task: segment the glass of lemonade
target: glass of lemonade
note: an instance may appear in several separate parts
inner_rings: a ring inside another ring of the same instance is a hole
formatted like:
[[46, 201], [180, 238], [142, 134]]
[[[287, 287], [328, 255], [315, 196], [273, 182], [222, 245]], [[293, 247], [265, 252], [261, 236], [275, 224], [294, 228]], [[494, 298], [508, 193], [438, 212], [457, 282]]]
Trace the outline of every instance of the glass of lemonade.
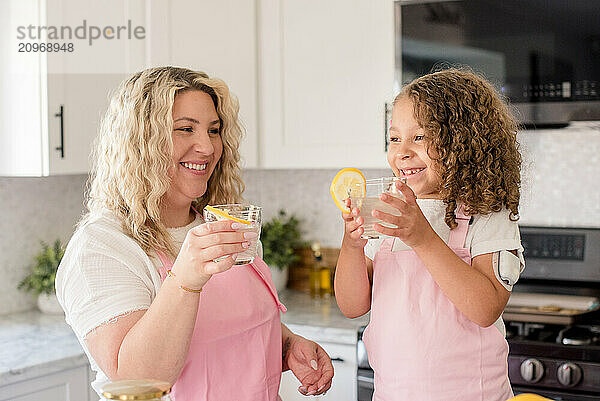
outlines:
[[376, 179], [366, 180], [364, 188], [361, 184], [356, 184], [350, 191], [351, 208], [359, 208], [359, 216], [362, 216], [364, 220], [363, 226], [364, 232], [360, 237], [364, 239], [375, 239], [386, 236], [374, 230], [373, 226], [376, 222], [387, 227], [396, 227], [388, 223], [383, 222], [379, 219], [372, 216], [372, 211], [375, 209], [394, 215], [400, 215], [399, 210], [380, 200], [379, 197], [382, 193], [388, 193], [400, 198], [404, 199], [402, 193], [396, 187], [396, 182], [402, 182], [406, 183], [406, 178], [402, 177], [384, 177]]
[[262, 207], [246, 204], [227, 204], [223, 205], [213, 205], [204, 209], [203, 214], [206, 222], [225, 220], [232, 220], [248, 226], [238, 231], [251, 231], [257, 233], [257, 238], [249, 240], [250, 245], [245, 251], [238, 253], [236, 260], [235, 265], [242, 265], [252, 263], [257, 255], [258, 245], [260, 235], [262, 219]]

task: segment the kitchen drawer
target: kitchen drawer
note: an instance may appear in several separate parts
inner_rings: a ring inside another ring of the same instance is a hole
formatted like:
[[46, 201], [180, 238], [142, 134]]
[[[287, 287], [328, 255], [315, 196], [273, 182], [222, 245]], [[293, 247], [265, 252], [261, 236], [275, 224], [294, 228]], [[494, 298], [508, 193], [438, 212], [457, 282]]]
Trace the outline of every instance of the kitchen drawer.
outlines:
[[88, 389], [89, 385], [88, 376], [88, 365], [78, 367], [14, 383], [0, 388], [0, 401], [84, 401], [88, 399]]

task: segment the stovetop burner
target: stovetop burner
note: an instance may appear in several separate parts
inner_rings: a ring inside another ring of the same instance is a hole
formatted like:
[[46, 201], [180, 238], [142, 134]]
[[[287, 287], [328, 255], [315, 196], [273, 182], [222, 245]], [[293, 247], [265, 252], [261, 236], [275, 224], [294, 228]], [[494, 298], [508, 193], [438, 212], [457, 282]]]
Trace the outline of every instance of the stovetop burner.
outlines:
[[510, 354], [529, 355], [542, 355], [556, 358], [595, 362], [600, 362], [600, 324], [580, 325], [571, 326], [516, 322], [507, 322], [506, 326], [507, 332], [507, 340], [510, 346]]
[[509, 322], [507, 325], [507, 339], [518, 341], [533, 341], [538, 342], [580, 346], [585, 345], [600, 346], [600, 325], [579, 325], [567, 326], [533, 323]]
[[596, 345], [600, 346], [600, 326], [570, 326], [572, 327], [567, 327], [561, 330], [557, 338], [557, 342], [567, 345]]

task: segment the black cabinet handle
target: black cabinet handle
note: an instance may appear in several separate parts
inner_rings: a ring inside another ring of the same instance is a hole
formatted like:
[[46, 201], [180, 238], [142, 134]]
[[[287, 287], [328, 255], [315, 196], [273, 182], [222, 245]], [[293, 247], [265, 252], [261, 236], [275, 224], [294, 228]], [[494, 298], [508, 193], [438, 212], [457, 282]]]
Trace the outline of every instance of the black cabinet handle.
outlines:
[[331, 361], [334, 362], [342, 362], [346, 361], [342, 358], [336, 357], [335, 358], [331, 358]]
[[384, 151], [387, 152], [389, 143], [388, 140], [388, 132], [389, 126], [388, 128], [389, 105], [386, 101], [384, 104]]
[[56, 116], [54, 117], [59, 117], [60, 119], [60, 146], [56, 147], [55, 150], [60, 151], [61, 155], [61, 158], [64, 158], [64, 116], [63, 112], [64, 110], [64, 106], [60, 104], [60, 111], [54, 115]]

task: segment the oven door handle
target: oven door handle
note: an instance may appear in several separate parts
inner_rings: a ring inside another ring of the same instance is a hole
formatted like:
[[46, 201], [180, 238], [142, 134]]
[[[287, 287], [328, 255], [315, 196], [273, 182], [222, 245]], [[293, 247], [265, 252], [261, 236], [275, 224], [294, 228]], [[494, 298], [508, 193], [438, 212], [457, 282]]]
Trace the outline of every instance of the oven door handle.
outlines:
[[367, 388], [370, 389], [374, 389], [374, 378], [365, 376], [363, 376], [359, 374], [358, 376], [357, 374], [357, 379], [359, 387]]

